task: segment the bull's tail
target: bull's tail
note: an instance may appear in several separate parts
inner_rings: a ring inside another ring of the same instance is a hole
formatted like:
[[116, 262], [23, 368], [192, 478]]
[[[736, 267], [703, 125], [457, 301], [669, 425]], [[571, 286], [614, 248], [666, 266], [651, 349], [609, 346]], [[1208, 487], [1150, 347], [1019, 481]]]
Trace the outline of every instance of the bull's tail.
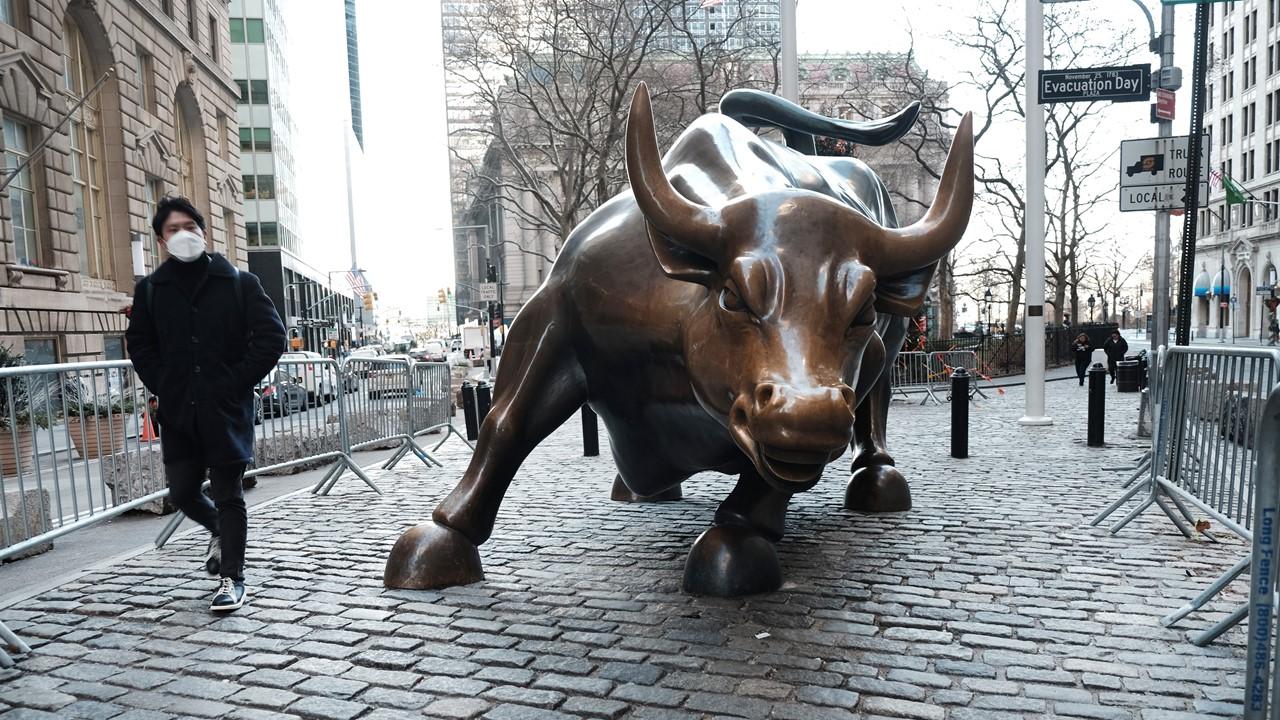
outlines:
[[920, 102], [913, 102], [890, 117], [868, 121], [853, 121], [830, 118], [815, 113], [776, 95], [754, 89], [736, 89], [725, 94], [719, 104], [719, 112], [745, 125], [761, 127], [774, 127], [783, 130], [788, 147], [807, 155], [816, 155], [815, 135], [830, 137], [870, 146], [882, 146], [894, 142], [905, 135], [915, 123], [920, 109]]

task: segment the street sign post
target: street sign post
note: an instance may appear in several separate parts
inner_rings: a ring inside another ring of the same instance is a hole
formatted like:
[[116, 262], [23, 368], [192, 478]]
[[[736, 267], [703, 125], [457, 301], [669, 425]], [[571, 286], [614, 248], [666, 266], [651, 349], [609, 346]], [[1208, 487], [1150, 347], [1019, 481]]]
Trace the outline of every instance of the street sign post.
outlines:
[[1154, 91], [1156, 96], [1156, 102], [1154, 106], [1154, 115], [1157, 120], [1173, 120], [1175, 117], [1176, 95], [1174, 91], [1161, 88], [1158, 88]]
[[[1184, 207], [1185, 203], [1189, 139], [1185, 136], [1122, 140], [1120, 158], [1120, 211], [1125, 212], [1161, 210], [1176, 210]], [[1198, 204], [1202, 206], [1208, 203], [1207, 157], [1209, 142], [1201, 142], [1201, 166], [1204, 176], [1199, 184]]]
[[1042, 70], [1038, 76], [1038, 99], [1041, 104], [1084, 101], [1134, 102], [1150, 100], [1151, 64], [1124, 66], [1080, 69]]
[[1265, 296], [1270, 295], [1275, 288], [1274, 286], [1266, 285], [1257, 285], [1255, 288], [1255, 294], [1259, 296]]
[[480, 296], [480, 301], [485, 302], [496, 302], [499, 300], [498, 291], [498, 284], [493, 282], [485, 282], [479, 284]]
[[[1161, 185], [1149, 185], [1120, 188], [1120, 212], [1164, 210], [1178, 210], [1185, 206], [1186, 187], [1181, 182]], [[1199, 187], [1199, 204], [1203, 206], [1208, 204], [1209, 186], [1207, 182], [1202, 182]]]

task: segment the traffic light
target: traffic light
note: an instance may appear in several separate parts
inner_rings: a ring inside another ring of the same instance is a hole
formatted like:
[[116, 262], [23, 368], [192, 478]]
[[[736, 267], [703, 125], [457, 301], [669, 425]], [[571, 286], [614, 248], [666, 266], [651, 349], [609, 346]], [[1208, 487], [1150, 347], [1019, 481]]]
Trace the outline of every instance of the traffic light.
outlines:
[[448, 303], [445, 289], [438, 289], [438, 305], [447, 305]]
[[364, 309], [372, 311], [374, 308], [374, 294], [370, 293], [363, 294], [363, 305]]

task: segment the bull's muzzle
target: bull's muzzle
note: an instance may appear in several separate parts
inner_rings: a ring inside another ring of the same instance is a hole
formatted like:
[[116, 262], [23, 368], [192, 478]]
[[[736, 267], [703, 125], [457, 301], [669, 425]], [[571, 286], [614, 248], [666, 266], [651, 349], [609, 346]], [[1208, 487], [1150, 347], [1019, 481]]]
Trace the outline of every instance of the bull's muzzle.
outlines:
[[828, 463], [843, 453], [852, 440], [854, 413], [854, 390], [846, 385], [805, 387], [769, 382], [757, 384], [750, 397], [738, 398], [731, 413], [730, 428], [739, 444], [750, 457], [766, 480], [779, 489], [791, 492], [806, 490], [815, 484]]

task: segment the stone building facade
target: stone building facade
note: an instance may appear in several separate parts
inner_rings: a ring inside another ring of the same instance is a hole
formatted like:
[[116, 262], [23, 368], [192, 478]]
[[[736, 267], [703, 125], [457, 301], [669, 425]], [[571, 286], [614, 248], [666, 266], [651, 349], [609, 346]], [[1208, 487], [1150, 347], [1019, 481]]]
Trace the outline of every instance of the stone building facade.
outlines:
[[[207, 234], [216, 250], [245, 268], [238, 145], [235, 141], [237, 89], [231, 72], [227, 6], [224, 0], [0, 0], [0, 108], [6, 169], [31, 160], [0, 196], [0, 341], [33, 363], [124, 357], [125, 306], [130, 303], [135, 274], [149, 272], [163, 259], [149, 222], [157, 200], [168, 194], [186, 195], [205, 213]], [[142, 267], [135, 267], [132, 244], [142, 244]]]

